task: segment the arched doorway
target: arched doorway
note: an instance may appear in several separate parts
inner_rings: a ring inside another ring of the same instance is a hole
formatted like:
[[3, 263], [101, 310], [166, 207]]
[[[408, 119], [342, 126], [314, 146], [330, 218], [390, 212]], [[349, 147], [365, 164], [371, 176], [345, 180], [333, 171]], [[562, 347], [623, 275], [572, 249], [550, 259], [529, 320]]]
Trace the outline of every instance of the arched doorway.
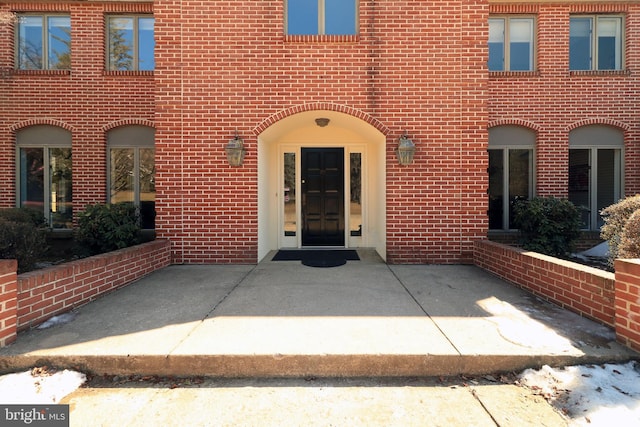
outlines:
[[258, 258], [262, 259], [272, 250], [284, 248], [321, 247], [375, 248], [382, 258], [386, 259], [386, 242], [385, 135], [369, 123], [345, 113], [323, 110], [314, 110], [294, 114], [275, 122], [258, 135], [258, 230]]

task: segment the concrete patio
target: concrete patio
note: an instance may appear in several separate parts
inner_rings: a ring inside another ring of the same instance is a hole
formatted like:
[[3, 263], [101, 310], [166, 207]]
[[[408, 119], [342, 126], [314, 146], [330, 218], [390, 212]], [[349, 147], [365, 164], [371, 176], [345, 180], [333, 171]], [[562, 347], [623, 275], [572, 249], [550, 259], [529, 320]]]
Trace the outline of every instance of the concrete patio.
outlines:
[[373, 250], [359, 250], [360, 259], [335, 268], [309, 268], [296, 261], [271, 261], [271, 255], [258, 265], [173, 265], [75, 310], [73, 320], [44, 329], [33, 329], [19, 334], [16, 343], [0, 350], [0, 374], [44, 364], [78, 369], [98, 374], [143, 374], [183, 376], [242, 377], [360, 377], [439, 376], [515, 371], [531, 367], [627, 361], [638, 355], [615, 341], [614, 331], [541, 300], [498, 279], [475, 266], [461, 265], [386, 265]]

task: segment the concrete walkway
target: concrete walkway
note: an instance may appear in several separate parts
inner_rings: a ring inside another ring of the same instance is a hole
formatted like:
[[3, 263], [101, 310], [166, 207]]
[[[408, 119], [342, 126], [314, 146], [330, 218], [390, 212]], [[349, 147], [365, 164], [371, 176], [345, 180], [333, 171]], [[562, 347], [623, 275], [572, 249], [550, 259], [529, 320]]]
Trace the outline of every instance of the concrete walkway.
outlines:
[[442, 376], [517, 371], [530, 367], [625, 361], [638, 356], [615, 342], [613, 331], [542, 301], [472, 266], [386, 265], [373, 251], [359, 251], [361, 259], [336, 268], [309, 268], [296, 261], [265, 261], [257, 265], [171, 266], [76, 310], [74, 320], [42, 330], [35, 329], [19, 334], [16, 342], [0, 351], [0, 374], [41, 365], [69, 367], [97, 374], [269, 378]]

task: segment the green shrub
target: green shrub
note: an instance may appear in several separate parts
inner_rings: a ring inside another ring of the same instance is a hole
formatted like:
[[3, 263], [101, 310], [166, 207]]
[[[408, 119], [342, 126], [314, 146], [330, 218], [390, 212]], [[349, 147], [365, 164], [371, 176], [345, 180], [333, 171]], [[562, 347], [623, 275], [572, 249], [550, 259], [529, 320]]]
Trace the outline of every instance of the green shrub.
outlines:
[[22, 273], [33, 269], [36, 263], [43, 255], [47, 251], [46, 234], [46, 229], [44, 226], [44, 218], [41, 220], [31, 211], [19, 208], [0, 209], [0, 258], [5, 259], [16, 259], [18, 264], [18, 273]]
[[0, 209], [0, 218], [11, 222], [32, 224], [36, 227], [41, 228], [47, 226], [46, 219], [43, 215], [42, 211], [31, 208], [8, 208], [4, 209]]
[[539, 197], [528, 200], [522, 200], [515, 203], [514, 208], [514, 221], [520, 232], [520, 242], [525, 249], [553, 256], [561, 257], [565, 256], [573, 250], [576, 239], [580, 236], [581, 223], [579, 210], [568, 200], [551, 197]]
[[640, 210], [636, 210], [628, 219], [622, 233], [618, 250], [618, 254], [619, 258], [627, 259], [634, 258], [640, 258]]
[[140, 233], [139, 219], [135, 206], [131, 203], [120, 203], [118, 204], [98, 204], [89, 206], [82, 212], [78, 213], [78, 226], [76, 232], [76, 239], [78, 243], [86, 248], [92, 255], [111, 251], [131, 246], [139, 243]]
[[604, 224], [601, 228], [601, 238], [608, 241], [609, 249], [609, 262], [612, 267], [615, 259], [619, 257], [619, 247], [621, 243], [623, 232], [626, 224], [628, 220], [636, 211], [640, 210], [640, 195], [635, 195], [624, 199], [615, 204], [609, 206], [601, 211], [604, 222]]

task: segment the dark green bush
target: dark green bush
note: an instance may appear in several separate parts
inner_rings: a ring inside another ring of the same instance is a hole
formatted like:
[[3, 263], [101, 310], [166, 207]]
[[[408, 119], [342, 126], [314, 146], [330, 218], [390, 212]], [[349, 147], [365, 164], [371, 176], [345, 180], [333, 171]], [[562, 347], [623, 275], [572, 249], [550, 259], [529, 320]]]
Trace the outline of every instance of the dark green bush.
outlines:
[[27, 223], [39, 228], [46, 227], [46, 220], [43, 215], [42, 211], [30, 208], [7, 208], [5, 209], [0, 209], [0, 219], [3, 219], [7, 221], [19, 223]]
[[640, 258], [640, 208], [632, 214], [627, 221], [623, 231], [618, 249], [618, 254], [619, 258], [627, 259], [636, 258]]
[[35, 264], [43, 255], [47, 251], [46, 232], [44, 218], [40, 219], [34, 211], [22, 208], [0, 209], [0, 258], [5, 259], [16, 259], [18, 264], [18, 273], [22, 273], [30, 270], [34, 268]]
[[612, 267], [615, 259], [619, 257], [619, 248], [626, 223], [633, 214], [640, 209], [640, 195], [635, 195], [624, 199], [615, 204], [609, 206], [601, 211], [604, 222], [604, 224], [601, 228], [601, 238], [608, 241], [609, 249], [609, 262]]
[[525, 249], [553, 256], [564, 257], [573, 250], [576, 239], [580, 236], [581, 225], [580, 214], [576, 207], [568, 200], [551, 197], [538, 197], [530, 200], [517, 201], [514, 206], [514, 221], [520, 232], [520, 242]]
[[75, 236], [78, 243], [83, 246], [92, 254], [98, 254], [131, 246], [139, 243], [140, 235], [139, 219], [135, 206], [131, 203], [119, 203], [117, 204], [98, 204], [89, 206], [82, 212], [78, 213], [78, 225]]

